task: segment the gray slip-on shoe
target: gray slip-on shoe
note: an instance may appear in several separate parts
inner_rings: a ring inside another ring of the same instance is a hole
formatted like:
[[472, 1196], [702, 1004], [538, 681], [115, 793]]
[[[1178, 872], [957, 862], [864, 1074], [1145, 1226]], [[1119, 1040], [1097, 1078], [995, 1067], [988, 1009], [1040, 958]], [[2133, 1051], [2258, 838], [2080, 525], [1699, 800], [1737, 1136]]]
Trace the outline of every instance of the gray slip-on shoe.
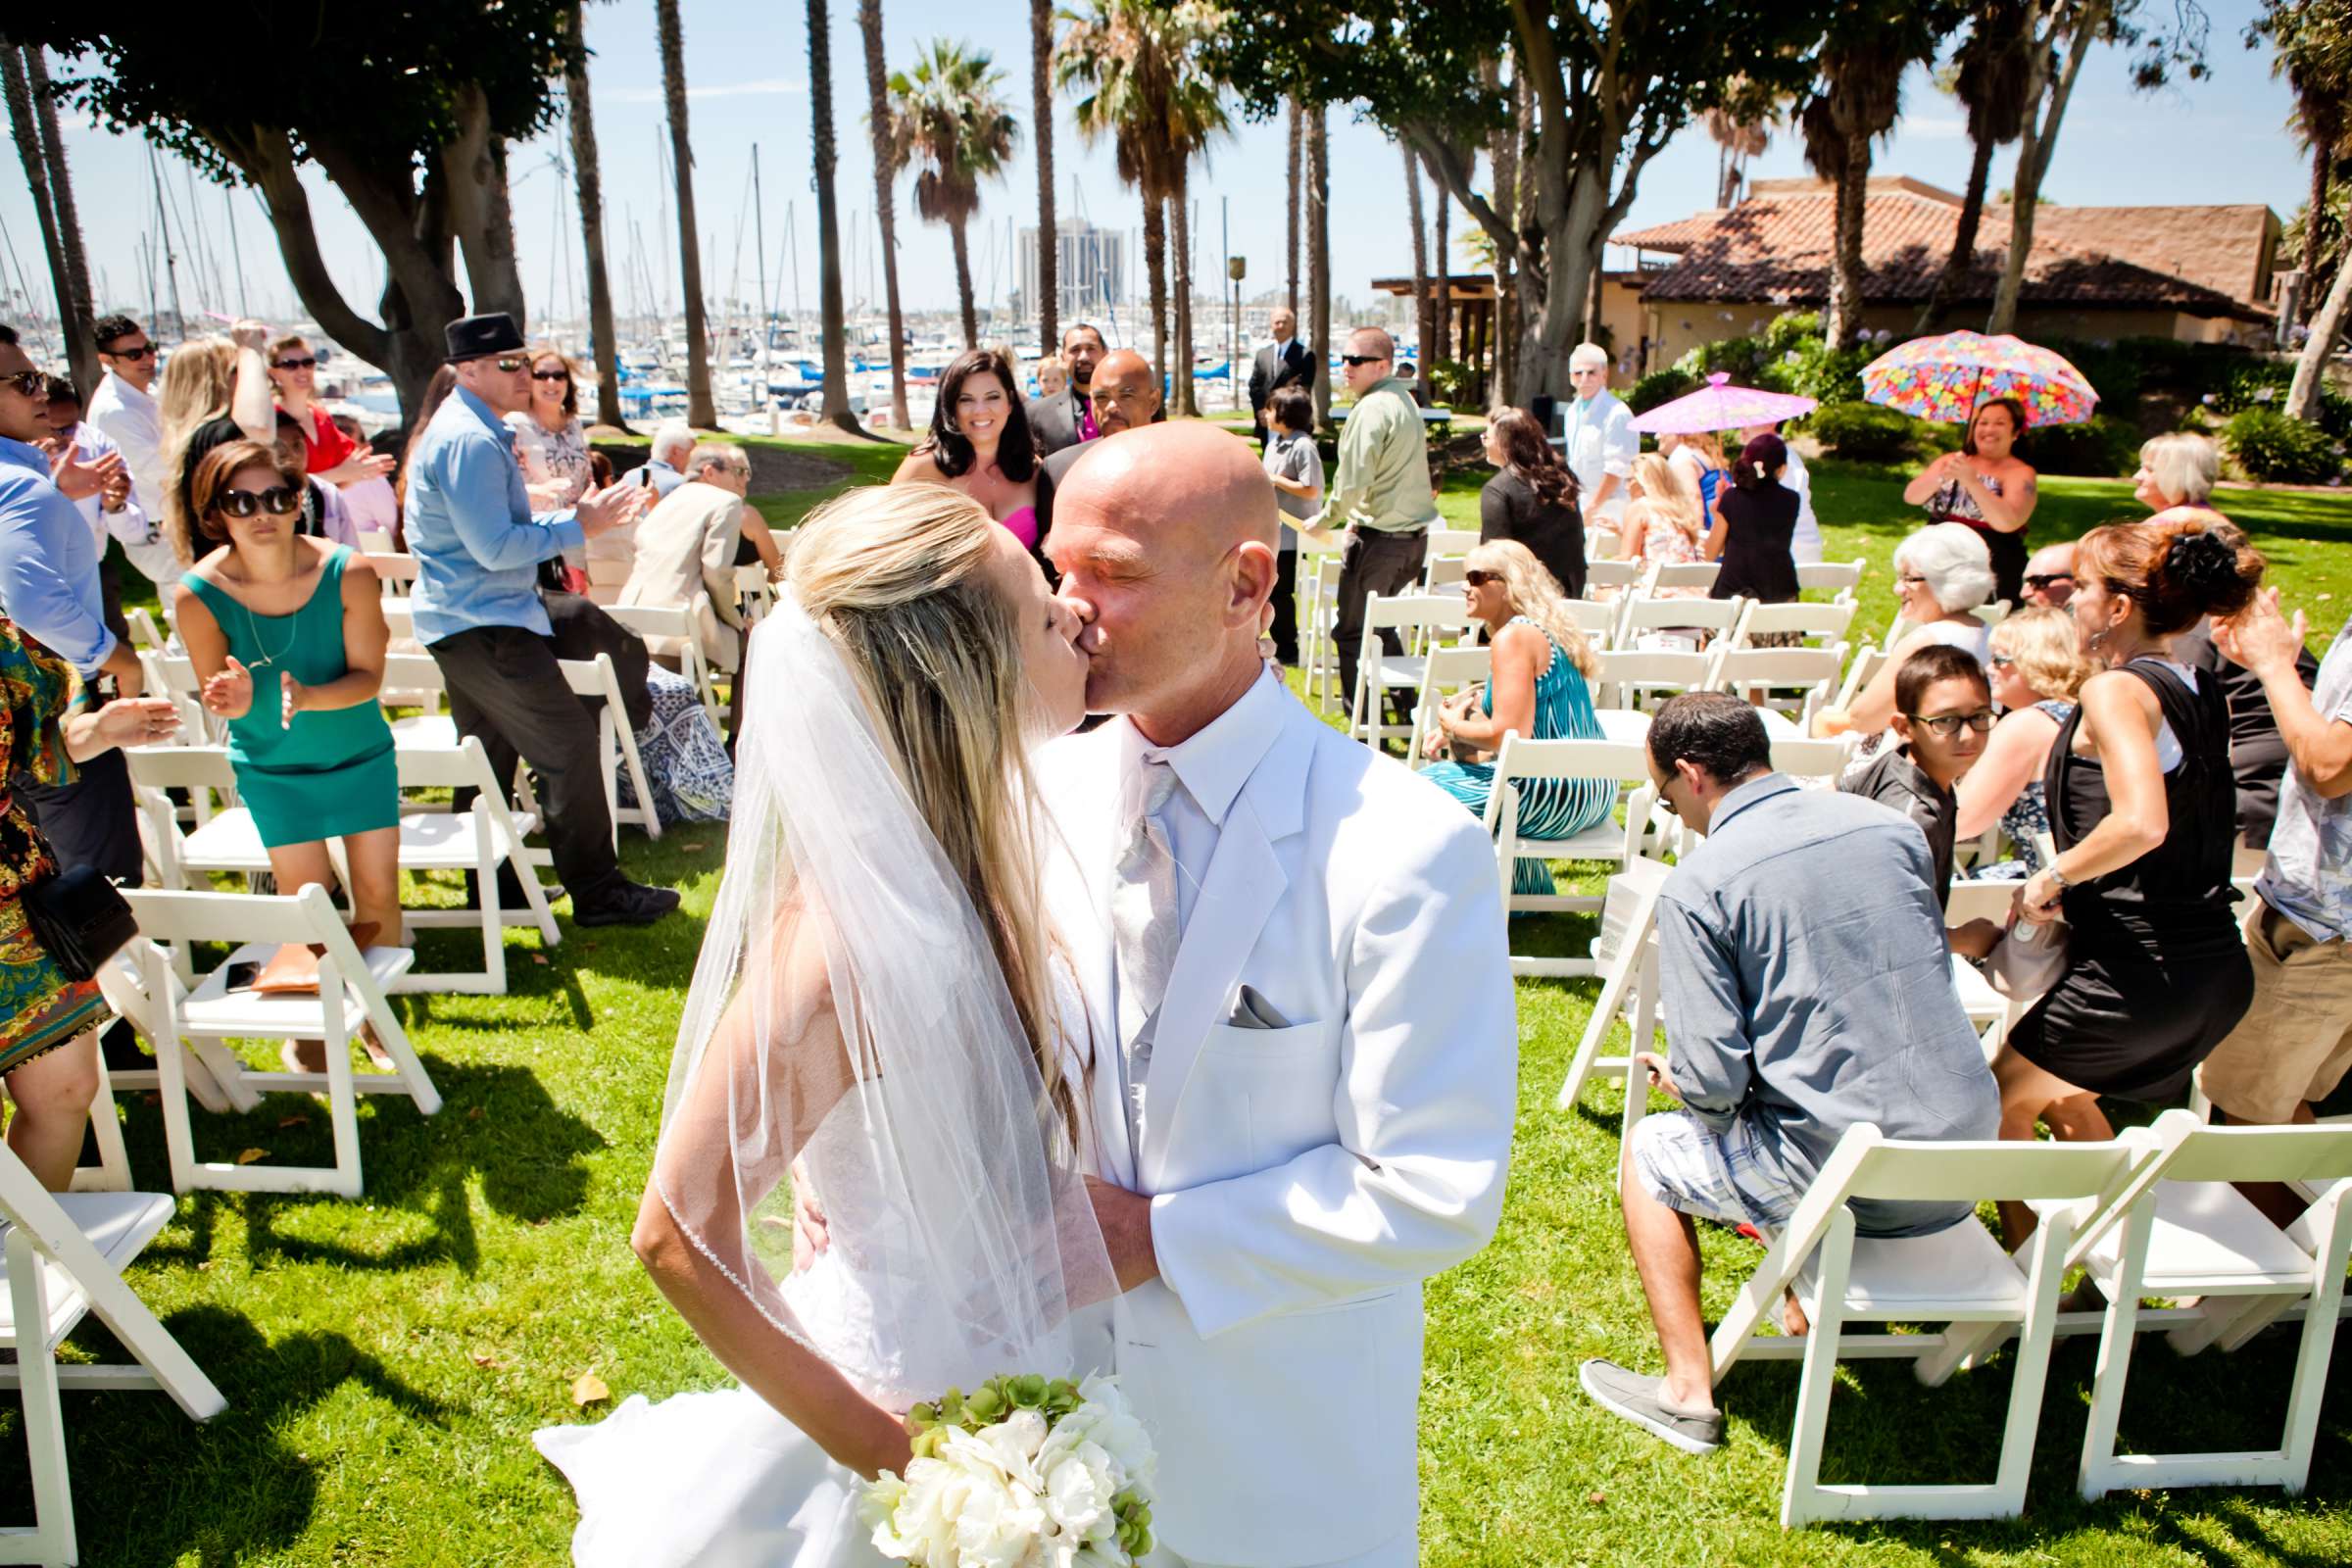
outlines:
[[1671, 1410], [1661, 1398], [1662, 1378], [1638, 1374], [1606, 1359], [1593, 1358], [1581, 1363], [1579, 1384], [1596, 1403], [1681, 1449], [1697, 1455], [1711, 1452], [1723, 1446], [1724, 1429], [1720, 1411], [1700, 1416]]

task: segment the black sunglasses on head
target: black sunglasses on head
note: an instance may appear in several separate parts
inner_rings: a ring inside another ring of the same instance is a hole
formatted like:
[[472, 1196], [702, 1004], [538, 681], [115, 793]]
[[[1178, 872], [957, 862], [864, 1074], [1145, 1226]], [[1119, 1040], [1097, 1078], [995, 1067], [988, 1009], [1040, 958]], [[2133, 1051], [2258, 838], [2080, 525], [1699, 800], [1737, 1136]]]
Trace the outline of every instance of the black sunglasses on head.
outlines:
[[150, 342], [136, 347], [111, 350], [100, 349], [101, 355], [107, 357], [134, 361], [152, 357], [156, 352], [156, 346]]
[[1376, 355], [1358, 355], [1343, 354], [1340, 358], [1343, 365], [1351, 368], [1355, 368], [1370, 364], [1385, 363], [1387, 357]]
[[216, 509], [224, 515], [245, 520], [264, 511], [273, 515], [288, 515], [297, 511], [301, 500], [291, 487], [278, 484], [258, 492], [231, 489], [220, 495], [216, 503]]
[[316, 357], [284, 358], [274, 362], [274, 368], [289, 371], [310, 368], [318, 364]]

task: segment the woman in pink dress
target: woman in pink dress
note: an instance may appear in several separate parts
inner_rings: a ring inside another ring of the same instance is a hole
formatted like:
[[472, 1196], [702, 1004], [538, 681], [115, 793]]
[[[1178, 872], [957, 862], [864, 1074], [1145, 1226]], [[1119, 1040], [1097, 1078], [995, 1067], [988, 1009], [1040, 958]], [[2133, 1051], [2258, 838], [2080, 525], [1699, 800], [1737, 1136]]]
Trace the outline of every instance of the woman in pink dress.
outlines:
[[970, 349], [956, 359], [943, 374], [928, 436], [899, 465], [891, 483], [937, 483], [959, 490], [980, 504], [1036, 557], [1051, 521], [1050, 485], [1040, 465], [1013, 368], [996, 349]]

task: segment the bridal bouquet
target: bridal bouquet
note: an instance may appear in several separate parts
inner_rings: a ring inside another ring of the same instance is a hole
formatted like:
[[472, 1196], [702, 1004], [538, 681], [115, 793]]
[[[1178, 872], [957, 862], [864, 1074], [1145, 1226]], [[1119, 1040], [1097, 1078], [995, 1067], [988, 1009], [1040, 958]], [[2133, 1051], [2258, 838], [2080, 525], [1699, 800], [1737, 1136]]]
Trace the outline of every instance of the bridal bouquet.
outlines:
[[914, 1453], [904, 1478], [886, 1471], [864, 1492], [863, 1508], [876, 1549], [887, 1557], [934, 1568], [1127, 1568], [1152, 1550], [1150, 1488], [1156, 1462], [1152, 1444], [1111, 1378], [1095, 1374], [1080, 1383], [1030, 1376], [1000, 1376], [967, 1396], [956, 1389], [908, 1412]]

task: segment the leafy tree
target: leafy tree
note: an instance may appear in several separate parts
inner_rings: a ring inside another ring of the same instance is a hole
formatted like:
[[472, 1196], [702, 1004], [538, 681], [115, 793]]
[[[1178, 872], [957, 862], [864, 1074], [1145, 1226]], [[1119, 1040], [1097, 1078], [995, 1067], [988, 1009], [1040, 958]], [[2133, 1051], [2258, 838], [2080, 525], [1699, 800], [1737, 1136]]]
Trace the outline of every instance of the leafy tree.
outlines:
[[1914, 328], [1921, 335], [1934, 330], [1974, 261], [1992, 159], [1997, 147], [2016, 140], [2024, 129], [2029, 71], [2024, 26], [2025, 0], [1978, 0], [1972, 10], [1970, 31], [1956, 54], [1950, 88], [1962, 103], [1973, 147], [1971, 170], [1955, 230], [1954, 246]]
[[[525, 315], [508, 194], [506, 144], [544, 129], [557, 110], [556, 88], [579, 47], [571, 0], [504, 0], [496, 5], [428, 0], [392, 8], [343, 8], [323, 29], [317, 9], [275, 0], [226, 25], [216, 10], [167, 5], [106, 7], [103, 31], [89, 8], [54, 0], [14, 0], [8, 24], [13, 37], [90, 59], [57, 86], [119, 134], [134, 128], [219, 181], [258, 187], [288, 272], [305, 308], [333, 340], [389, 373], [409, 410], [445, 355], [443, 325], [468, 309]], [[347, 302], [326, 267], [298, 172], [315, 163], [346, 198], [381, 254], [387, 278], [372, 320]], [[256, 38], [302, 42], [301, 67], [258, 75]]]
[[980, 181], [999, 177], [1017, 137], [1017, 124], [997, 91], [1004, 78], [988, 52], [946, 40], [933, 40], [909, 73], [896, 73], [889, 80], [894, 168], [920, 163], [915, 188], [916, 211], [927, 220], [947, 224], [951, 233], [966, 348], [977, 346], [979, 335], [967, 242], [968, 223], [980, 208]]
[[2307, 299], [2324, 290], [2343, 236], [2331, 192], [2339, 166], [2352, 159], [2352, 0], [2267, 0], [2262, 13], [2246, 29], [2245, 42], [2250, 49], [2269, 41], [2274, 47], [2273, 75], [2286, 80], [2296, 99], [2292, 123], [2311, 159], [2310, 186], [2304, 214], [2301, 250]]
[[[1212, 46], [1211, 65], [1239, 93], [1248, 112], [1262, 119], [1293, 93], [1316, 104], [1352, 106], [1399, 133], [1422, 153], [1447, 192], [1515, 262], [1522, 322], [1513, 370], [1515, 402], [1566, 390], [1566, 354], [1583, 335], [1600, 247], [1631, 207], [1645, 167], [1692, 118], [1728, 102], [1739, 79], [1766, 97], [1786, 97], [1813, 76], [1804, 52], [1822, 34], [1825, 0], [1725, 0], [1703, 5], [1660, 5], [1642, 0], [1581, 0], [1551, 8], [1520, 0], [1299, 0], [1288, 7], [1234, 11]], [[1536, 106], [1535, 133], [1520, 172], [1532, 194], [1532, 220], [1520, 225], [1472, 187], [1476, 147], [1513, 120], [1510, 86], [1482, 79], [1481, 63], [1510, 48]]]

